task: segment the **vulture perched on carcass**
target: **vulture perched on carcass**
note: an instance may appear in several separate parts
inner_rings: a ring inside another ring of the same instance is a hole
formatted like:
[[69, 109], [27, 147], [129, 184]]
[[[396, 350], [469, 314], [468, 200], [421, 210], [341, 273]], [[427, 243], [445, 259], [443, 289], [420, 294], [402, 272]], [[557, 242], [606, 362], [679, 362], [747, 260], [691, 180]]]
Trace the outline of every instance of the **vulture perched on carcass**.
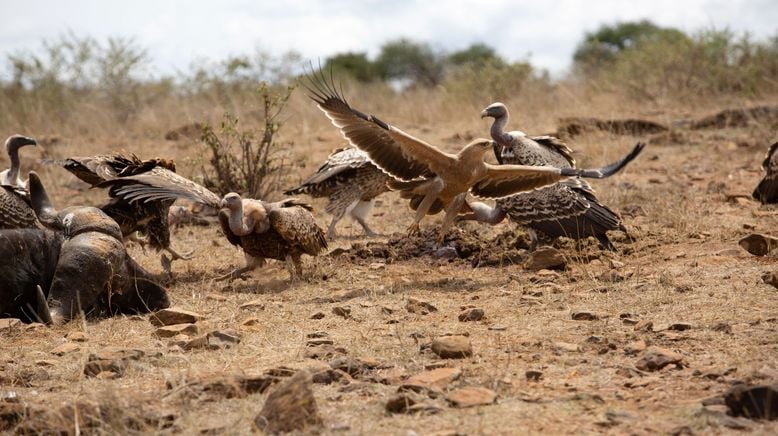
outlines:
[[558, 168], [553, 166], [493, 165], [484, 162], [484, 154], [493, 150], [492, 140], [476, 139], [454, 154], [444, 152], [432, 145], [378, 119], [352, 108], [332, 83], [320, 72], [310, 79], [309, 95], [352, 145], [364, 151], [375, 165], [394, 178], [389, 183], [390, 188], [402, 191], [403, 198], [410, 198], [417, 211], [415, 218], [408, 230], [409, 234], [419, 233], [419, 222], [429, 213], [445, 209], [445, 215], [437, 237], [437, 244], [441, 246], [446, 233], [460, 211], [469, 211], [466, 201], [467, 192], [483, 198], [500, 198], [552, 184], [569, 177], [605, 178], [617, 172], [637, 156], [645, 145], [639, 142], [630, 153], [620, 161], [599, 169]]
[[367, 222], [367, 217], [375, 202], [376, 197], [389, 190], [387, 183], [391, 178], [371, 162], [365, 152], [353, 147], [336, 149], [319, 168], [316, 172], [297, 187], [286, 191], [285, 195], [307, 194], [315, 198], [328, 197], [328, 201], [325, 210], [333, 216], [327, 232], [327, 237], [333, 240], [336, 236], [336, 225], [347, 213], [360, 224], [367, 236], [375, 236], [375, 232], [371, 230]]
[[34, 139], [19, 135], [13, 135], [6, 140], [5, 144], [10, 163], [10, 168], [0, 172], [0, 207], [0, 229], [34, 228], [40, 225], [31, 207], [27, 190], [27, 182], [19, 179], [20, 167], [19, 148], [28, 145], [38, 145]]
[[762, 169], [766, 173], [755, 189], [752, 194], [753, 198], [764, 204], [778, 203], [778, 155], [776, 151], [778, 148], [778, 142], [774, 142], [770, 147], [762, 164]]
[[111, 186], [115, 195], [129, 202], [168, 201], [183, 198], [217, 209], [222, 209], [219, 213], [219, 219], [223, 232], [230, 243], [241, 247], [246, 257], [246, 265], [218, 278], [221, 279], [234, 279], [263, 265], [267, 258], [286, 261], [293, 278], [302, 274], [301, 259], [302, 254], [316, 256], [327, 247], [324, 231], [316, 224], [310, 205], [294, 199], [272, 202], [250, 199], [242, 199], [237, 193], [230, 193], [221, 198], [206, 188], [171, 171], [158, 168], [153, 171], [114, 179], [104, 183]]
[[[473, 214], [467, 214], [466, 218], [494, 224], [499, 222], [507, 215], [514, 222], [529, 229], [532, 250], [537, 246], [538, 232], [550, 238], [567, 237], [577, 240], [592, 236], [596, 238], [603, 249], [615, 250], [607, 235], [608, 231], [618, 230], [626, 232], [619, 215], [598, 200], [592, 188], [586, 181], [579, 179], [567, 179], [555, 184], [532, 191], [498, 199], [493, 209], [482, 203], [470, 203]], [[529, 136], [519, 131], [504, 132], [510, 114], [503, 103], [494, 103], [482, 111], [481, 117], [494, 117], [490, 135], [496, 142], [494, 152], [499, 164], [547, 165], [563, 168], [574, 168], [576, 163], [571, 150], [560, 139], [550, 136]]]
[[[118, 223], [125, 238], [144, 244], [146, 243], [157, 251], [164, 250], [170, 253], [173, 259], [191, 259], [192, 253], [180, 253], [171, 246], [168, 220], [169, 210], [175, 199], [155, 199], [144, 202], [130, 202], [116, 195], [116, 187], [112, 187], [109, 191], [110, 200], [100, 209]], [[173, 161], [159, 158], [143, 160], [134, 155], [127, 156], [117, 153], [109, 155], [100, 155], [89, 157], [74, 157], [66, 159], [63, 164], [64, 168], [83, 181], [95, 187], [104, 187], [106, 182], [118, 179], [131, 183], [129, 177], [141, 174], [155, 174], [159, 172], [175, 172], [175, 165]], [[143, 240], [136, 236], [138, 231], [147, 235]]]

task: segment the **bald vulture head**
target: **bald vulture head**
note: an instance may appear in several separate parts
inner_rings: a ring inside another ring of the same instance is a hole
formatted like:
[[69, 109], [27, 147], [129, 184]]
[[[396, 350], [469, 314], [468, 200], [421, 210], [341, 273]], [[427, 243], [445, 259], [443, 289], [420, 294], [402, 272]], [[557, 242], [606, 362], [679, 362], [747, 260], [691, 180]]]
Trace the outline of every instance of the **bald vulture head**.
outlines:
[[18, 177], [20, 168], [19, 149], [20, 148], [27, 145], [37, 145], [37, 143], [34, 139], [20, 135], [13, 135], [8, 138], [5, 143], [7, 153], [10, 160], [10, 168], [1, 172], [0, 173], [0, 184], [9, 186], [22, 187], [26, 184]]
[[481, 112], [481, 118], [491, 117], [497, 119], [507, 116], [508, 112], [507, 108], [504, 103], [496, 102], [490, 105]]

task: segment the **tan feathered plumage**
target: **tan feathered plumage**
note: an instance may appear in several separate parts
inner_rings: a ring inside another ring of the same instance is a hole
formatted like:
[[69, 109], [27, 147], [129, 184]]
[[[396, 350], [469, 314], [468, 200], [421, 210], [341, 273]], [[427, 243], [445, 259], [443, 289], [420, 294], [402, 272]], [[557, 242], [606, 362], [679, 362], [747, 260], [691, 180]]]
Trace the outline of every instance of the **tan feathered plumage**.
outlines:
[[642, 149], [640, 144], [621, 161], [600, 169], [586, 170], [571, 168], [557, 168], [549, 166], [493, 165], [484, 162], [484, 154], [492, 149], [492, 141], [485, 139], [476, 139], [456, 154], [447, 153], [386, 123], [371, 115], [367, 115], [351, 107], [333, 85], [321, 74], [311, 78], [310, 96], [351, 144], [367, 153], [372, 162], [385, 172], [400, 181], [389, 186], [423, 197], [418, 207], [415, 219], [409, 228], [409, 233], [419, 232], [419, 223], [434, 204], [439, 203], [446, 212], [437, 240], [440, 245], [446, 232], [464, 205], [467, 192], [486, 198], [499, 198], [551, 184], [570, 176], [602, 178], [615, 173], [637, 156]]
[[294, 266], [293, 275], [301, 273], [300, 258], [302, 254], [317, 255], [327, 247], [324, 232], [316, 223], [307, 204], [293, 199], [274, 203], [250, 199], [243, 199], [237, 194], [231, 193], [222, 198], [204, 187], [175, 173], [154, 168], [154, 171], [126, 177], [135, 183], [120, 185], [115, 188], [116, 194], [130, 201], [167, 200], [183, 198], [217, 209], [224, 208], [219, 215], [219, 220], [226, 238], [233, 244], [242, 248], [246, 257], [246, 266], [220, 277], [220, 279], [235, 278], [264, 264], [266, 258], [285, 260]]

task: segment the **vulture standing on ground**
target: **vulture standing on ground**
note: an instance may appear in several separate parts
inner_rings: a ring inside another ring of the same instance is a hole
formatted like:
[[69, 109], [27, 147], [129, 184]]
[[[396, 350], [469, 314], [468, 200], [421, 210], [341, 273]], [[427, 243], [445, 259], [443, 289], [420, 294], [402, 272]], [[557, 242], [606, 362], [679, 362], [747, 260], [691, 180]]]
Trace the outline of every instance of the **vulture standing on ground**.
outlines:
[[762, 168], [766, 173], [752, 194], [753, 198], [764, 204], [774, 203], [778, 203], [778, 153], [775, 152], [778, 148], [778, 142], [771, 145], [762, 164]]
[[27, 183], [19, 178], [20, 167], [19, 148], [28, 145], [38, 145], [34, 139], [18, 135], [13, 135], [7, 139], [5, 144], [10, 163], [10, 168], [0, 172], [0, 207], [0, 229], [34, 228], [38, 227], [39, 223], [30, 204], [29, 197], [26, 187]]
[[110, 185], [115, 195], [130, 202], [173, 201], [178, 198], [184, 198], [220, 210], [219, 219], [223, 231], [229, 242], [243, 249], [246, 259], [246, 265], [218, 278], [219, 280], [236, 278], [263, 265], [266, 258], [285, 260], [290, 268], [290, 274], [294, 277], [302, 274], [300, 258], [302, 254], [315, 256], [327, 247], [324, 231], [317, 225], [311, 212], [312, 208], [304, 202], [293, 199], [276, 202], [268, 202], [251, 199], [242, 199], [237, 193], [230, 193], [221, 198], [206, 188], [171, 171], [159, 168], [152, 171], [110, 180], [103, 184]]
[[[578, 240], [591, 236], [596, 237], [603, 249], [615, 250], [607, 235], [607, 231], [616, 230], [626, 231], [618, 214], [598, 201], [592, 188], [586, 181], [579, 179], [567, 179], [554, 185], [496, 200], [496, 207], [492, 208], [482, 203], [469, 203], [473, 213], [467, 215], [465, 219], [472, 219], [493, 224], [500, 223], [507, 213], [511, 220], [529, 229], [533, 251], [536, 246], [539, 232], [553, 239], [563, 236]], [[576, 163], [571, 151], [560, 139], [549, 136], [539, 136], [531, 137], [519, 131], [504, 132], [509, 116], [507, 108], [503, 103], [494, 103], [482, 111], [481, 117], [494, 117], [490, 135], [496, 141], [495, 156], [500, 164], [549, 165], [561, 168], [574, 168]]]
[[485, 139], [476, 139], [456, 154], [447, 153], [388, 124], [371, 115], [367, 115], [351, 107], [337, 90], [321, 73], [311, 79], [310, 96], [351, 144], [367, 153], [371, 161], [378, 167], [396, 179], [389, 182], [390, 188], [403, 191], [404, 198], [420, 198], [415, 218], [408, 230], [409, 234], [419, 233], [419, 223], [426, 214], [445, 209], [445, 215], [437, 237], [437, 245], [442, 245], [446, 232], [461, 210], [468, 211], [465, 199], [468, 192], [483, 198], [500, 198], [552, 184], [569, 177], [605, 178], [617, 172], [637, 156], [645, 145], [640, 143], [624, 158], [620, 161], [599, 169], [558, 168], [550, 166], [494, 165], [483, 162], [484, 154], [493, 148], [492, 141]]
[[374, 165], [363, 151], [353, 147], [336, 149], [318, 170], [298, 187], [286, 191], [284, 195], [308, 194], [315, 198], [328, 197], [328, 202], [325, 209], [333, 218], [328, 228], [327, 235], [330, 239], [334, 239], [336, 235], [335, 226], [343, 217], [347, 213], [361, 225], [367, 236], [376, 236], [368, 225], [366, 219], [375, 202], [376, 197], [389, 190], [387, 183], [391, 178]]
[[[115, 194], [117, 187], [112, 187], [109, 191], [110, 200], [99, 209], [117, 222], [120, 226], [124, 237], [145, 244], [146, 242], [157, 251], [162, 250], [168, 251], [174, 259], [190, 259], [192, 253], [179, 253], [171, 246], [168, 219], [168, 212], [175, 199], [157, 199], [145, 202], [130, 202]], [[113, 180], [125, 180], [121, 184], [134, 183], [127, 177], [142, 174], [155, 174], [161, 171], [175, 171], [175, 165], [172, 161], [158, 158], [143, 161], [134, 155], [127, 156], [118, 153], [110, 155], [101, 155], [90, 157], [75, 157], [66, 159], [63, 166], [67, 170], [83, 181], [95, 187], [103, 187], [105, 182]], [[145, 239], [138, 239], [136, 234], [139, 230], [146, 234]]]

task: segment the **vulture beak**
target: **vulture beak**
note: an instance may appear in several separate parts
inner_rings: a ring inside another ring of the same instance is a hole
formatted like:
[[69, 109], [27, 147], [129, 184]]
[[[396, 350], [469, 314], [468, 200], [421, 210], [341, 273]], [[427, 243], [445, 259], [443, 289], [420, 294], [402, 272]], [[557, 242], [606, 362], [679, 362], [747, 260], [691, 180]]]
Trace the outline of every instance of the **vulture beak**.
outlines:
[[32, 138], [28, 137], [25, 137], [25, 141], [24, 145], [31, 145], [36, 146], [38, 145], [36, 140]]
[[489, 116], [489, 112], [488, 109], [484, 109], [481, 113], [480, 116], [481, 119], [485, 118]]

